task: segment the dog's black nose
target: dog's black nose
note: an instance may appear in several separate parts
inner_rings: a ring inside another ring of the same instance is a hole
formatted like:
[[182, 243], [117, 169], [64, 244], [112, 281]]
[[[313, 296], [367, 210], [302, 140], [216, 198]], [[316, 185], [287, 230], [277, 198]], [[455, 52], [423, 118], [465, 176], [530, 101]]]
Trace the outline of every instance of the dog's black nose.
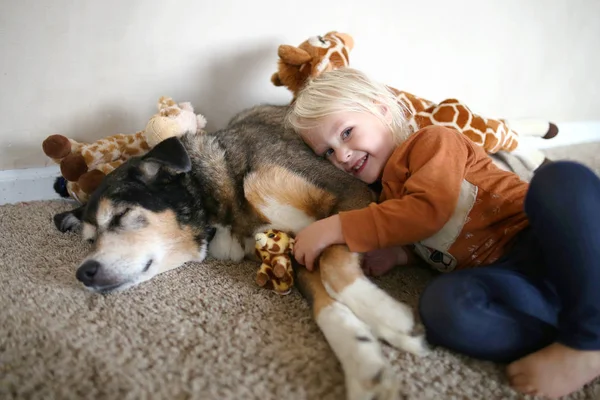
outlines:
[[76, 273], [76, 278], [80, 281], [86, 286], [90, 286], [93, 282], [94, 277], [99, 269], [100, 263], [94, 260], [87, 260], [79, 267]]

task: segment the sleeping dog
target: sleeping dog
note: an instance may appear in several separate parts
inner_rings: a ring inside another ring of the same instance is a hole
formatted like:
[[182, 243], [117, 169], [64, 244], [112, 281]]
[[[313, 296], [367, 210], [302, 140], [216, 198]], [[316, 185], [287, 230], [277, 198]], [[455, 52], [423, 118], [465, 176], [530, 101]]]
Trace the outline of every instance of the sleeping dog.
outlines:
[[[107, 176], [85, 206], [55, 216], [55, 223], [60, 230], [65, 231], [81, 227], [84, 238], [94, 242], [93, 249], [77, 269], [76, 276], [90, 290], [101, 292], [126, 289], [190, 261], [202, 262], [208, 255], [218, 259], [238, 261], [254, 254], [254, 235], [271, 227], [294, 234], [315, 220], [343, 211], [366, 206], [375, 199], [374, 194], [366, 185], [316, 156], [292, 131], [285, 128], [283, 123], [287, 106], [259, 106], [244, 111], [234, 117], [226, 128], [213, 133], [195, 132], [161, 142], [143, 157], [132, 158]], [[397, 396], [396, 383], [382, 351], [379, 339], [405, 351], [420, 355], [426, 351], [422, 337], [410, 335], [414, 324], [412, 309], [392, 298], [368, 280], [362, 273], [359, 254], [349, 252], [347, 246], [335, 245], [325, 250], [320, 259], [320, 268], [313, 272], [296, 268], [296, 284], [312, 306], [315, 320], [341, 363], [345, 374], [348, 399], [391, 399]]]

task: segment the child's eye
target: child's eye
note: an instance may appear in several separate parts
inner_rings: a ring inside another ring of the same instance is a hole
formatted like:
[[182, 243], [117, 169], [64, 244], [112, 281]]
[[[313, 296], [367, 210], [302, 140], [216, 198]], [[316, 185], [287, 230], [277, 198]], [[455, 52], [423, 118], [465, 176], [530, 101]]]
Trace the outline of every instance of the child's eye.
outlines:
[[330, 157], [332, 154], [333, 156], [334, 150], [330, 148], [323, 153], [323, 157]]
[[352, 130], [352, 128], [348, 128], [342, 132], [341, 136], [343, 140], [347, 139], [350, 135]]

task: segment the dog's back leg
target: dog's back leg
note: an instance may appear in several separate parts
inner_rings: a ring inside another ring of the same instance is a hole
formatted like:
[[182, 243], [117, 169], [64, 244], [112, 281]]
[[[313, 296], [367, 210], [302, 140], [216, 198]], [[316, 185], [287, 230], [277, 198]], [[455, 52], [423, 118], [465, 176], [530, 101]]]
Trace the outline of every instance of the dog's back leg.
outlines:
[[412, 309], [406, 305], [394, 299], [365, 277], [360, 266], [359, 254], [350, 252], [345, 244], [330, 247], [324, 251], [320, 259], [320, 270], [322, 281], [329, 295], [349, 308], [358, 318], [369, 326], [378, 338], [399, 349], [418, 355], [423, 355], [427, 353], [427, 348], [422, 336], [413, 336], [414, 318]]
[[389, 364], [383, 354], [380, 342], [373, 334], [369, 326], [362, 321], [345, 305], [335, 300], [329, 296], [323, 285], [319, 271], [309, 272], [301, 266], [297, 271], [297, 283], [300, 290], [312, 306], [314, 317], [325, 337], [341, 364], [345, 374], [347, 398], [352, 400], [367, 399], [391, 400], [398, 398], [398, 389]]

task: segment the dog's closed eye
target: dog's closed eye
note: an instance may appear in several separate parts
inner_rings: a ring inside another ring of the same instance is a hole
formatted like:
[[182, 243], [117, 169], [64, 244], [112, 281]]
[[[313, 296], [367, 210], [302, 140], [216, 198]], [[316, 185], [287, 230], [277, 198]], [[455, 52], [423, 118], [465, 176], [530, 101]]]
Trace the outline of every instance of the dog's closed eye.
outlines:
[[121, 226], [123, 217], [131, 211], [131, 209], [130, 208], [126, 208], [121, 212], [115, 215], [111, 220], [109, 224], [109, 229], [117, 228]]

